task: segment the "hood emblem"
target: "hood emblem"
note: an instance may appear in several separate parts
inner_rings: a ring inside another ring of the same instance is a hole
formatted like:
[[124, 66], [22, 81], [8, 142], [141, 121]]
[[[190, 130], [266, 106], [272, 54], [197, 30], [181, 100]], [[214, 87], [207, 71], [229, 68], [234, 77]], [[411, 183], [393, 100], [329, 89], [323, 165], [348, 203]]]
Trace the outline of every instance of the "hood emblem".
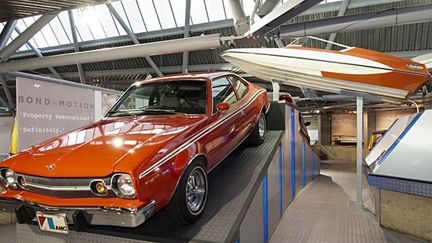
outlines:
[[46, 166], [48, 170], [52, 171], [53, 169], [54, 171], [55, 165], [56, 164], [53, 164]]

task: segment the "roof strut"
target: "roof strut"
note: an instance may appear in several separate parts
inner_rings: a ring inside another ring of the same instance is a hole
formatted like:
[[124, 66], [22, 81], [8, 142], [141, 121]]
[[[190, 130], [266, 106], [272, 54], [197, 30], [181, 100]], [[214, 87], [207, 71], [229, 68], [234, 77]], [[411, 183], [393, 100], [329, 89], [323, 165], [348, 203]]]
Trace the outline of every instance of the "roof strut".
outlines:
[[[72, 10], [68, 10], [69, 19], [71, 30], [73, 40], [74, 48], [75, 52], [80, 52], [79, 47], [77, 35], [74, 18]], [[84, 71], [81, 64], [80, 63], [76, 63], [78, 70], [80, 81], [83, 85], [84, 84], [86, 83]]]
[[[106, 4], [109, 10], [117, 20], [125, 31], [129, 36], [132, 40], [132, 41], [136, 46], [136, 44], [140, 44], [136, 36], [129, 27], [124, 21], [115, 9], [110, 3]], [[144, 57], [149, 64], [151, 66], [158, 76], [163, 76], [163, 74], [157, 66], [149, 56], [144, 56]]]
[[[184, 34], [184, 38], [186, 38], [190, 36], [190, 18], [191, 4], [191, 0], [186, 0], [185, 17]], [[187, 73], [188, 71], [189, 57], [189, 53], [190, 52], [187, 51], [183, 52], [183, 59], [182, 71], [183, 73]]]
[[[43, 57], [43, 56], [39, 49], [29, 40], [27, 43], [28, 46], [35, 52], [38, 57]], [[56, 78], [63, 79], [59, 73], [53, 68], [55, 67], [48, 67], [48, 68], [53, 74]], [[19, 34], [23, 33], [22, 32], [17, 25], [16, 27], [15, 25], [15, 31]]]
[[58, 11], [57, 13], [44, 15], [42, 16], [38, 19], [24, 31], [8, 45], [3, 49], [0, 52], [0, 59], [1, 61], [5, 61], [9, 59], [11, 55], [12, 55], [20, 48], [32, 37], [38, 32], [47, 24], [58, 15]]

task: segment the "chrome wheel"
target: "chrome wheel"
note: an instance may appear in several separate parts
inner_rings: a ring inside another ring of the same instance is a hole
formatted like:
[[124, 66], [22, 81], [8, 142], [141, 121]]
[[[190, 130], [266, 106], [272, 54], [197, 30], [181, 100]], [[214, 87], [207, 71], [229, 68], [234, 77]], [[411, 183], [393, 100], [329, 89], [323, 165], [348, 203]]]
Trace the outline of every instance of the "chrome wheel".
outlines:
[[266, 126], [265, 121], [265, 117], [261, 114], [259, 118], [258, 125], [258, 129], [260, 138], [263, 138], [265, 133]]
[[192, 214], [198, 214], [202, 209], [206, 199], [206, 191], [207, 187], [204, 173], [205, 173], [202, 169], [198, 167], [191, 172], [187, 181], [186, 190], [186, 200], [187, 206], [189, 210]]

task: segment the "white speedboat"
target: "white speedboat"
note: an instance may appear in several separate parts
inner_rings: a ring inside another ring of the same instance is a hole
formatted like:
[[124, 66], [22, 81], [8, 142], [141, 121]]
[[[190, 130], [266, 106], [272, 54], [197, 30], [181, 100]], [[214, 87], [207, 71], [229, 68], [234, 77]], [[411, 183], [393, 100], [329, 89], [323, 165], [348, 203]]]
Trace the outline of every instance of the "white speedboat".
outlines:
[[[327, 50], [305, 47], [298, 45], [300, 38], [284, 48], [244, 48], [227, 50], [221, 55], [224, 59], [240, 68], [244, 71], [265, 80], [278, 81], [294, 86], [337, 93], [348, 91], [361, 92], [395, 98], [405, 98], [409, 95], [414, 93], [427, 82], [431, 76], [424, 64], [378, 52], [339, 44], [331, 42], [342, 50]], [[315, 37], [307, 37], [321, 41], [329, 42]]]

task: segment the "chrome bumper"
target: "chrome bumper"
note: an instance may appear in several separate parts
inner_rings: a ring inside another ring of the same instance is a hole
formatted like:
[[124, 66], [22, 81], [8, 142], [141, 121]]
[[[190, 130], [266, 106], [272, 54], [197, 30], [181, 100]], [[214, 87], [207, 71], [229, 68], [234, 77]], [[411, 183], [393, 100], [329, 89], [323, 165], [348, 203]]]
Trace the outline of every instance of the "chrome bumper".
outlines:
[[76, 225], [78, 229], [83, 229], [90, 225], [120, 226], [123, 227], [136, 227], [138, 226], [147, 220], [154, 214], [156, 206], [155, 200], [145, 206], [139, 209], [114, 208], [94, 207], [55, 207], [29, 203], [13, 199], [0, 198], [0, 210], [3, 211], [15, 212], [16, 214], [18, 223], [27, 223], [33, 220], [36, 212], [41, 212], [47, 214], [65, 214], [67, 219], [68, 224], [72, 224]]

